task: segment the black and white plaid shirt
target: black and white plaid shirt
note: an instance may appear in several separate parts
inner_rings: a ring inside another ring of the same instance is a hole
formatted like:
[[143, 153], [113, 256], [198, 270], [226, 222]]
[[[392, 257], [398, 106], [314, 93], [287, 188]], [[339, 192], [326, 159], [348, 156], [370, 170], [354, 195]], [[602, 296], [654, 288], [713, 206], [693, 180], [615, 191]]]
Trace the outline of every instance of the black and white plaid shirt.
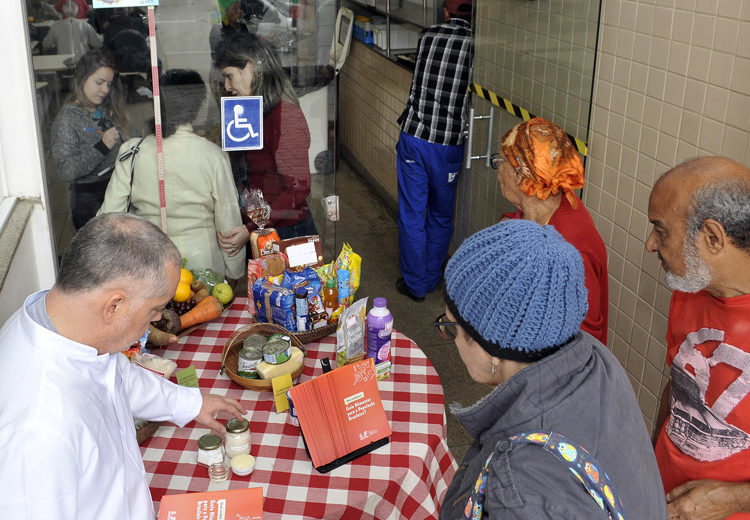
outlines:
[[462, 143], [461, 134], [464, 123], [464, 111], [468, 98], [468, 87], [471, 77], [471, 70], [473, 54], [473, 43], [470, 23], [459, 18], [451, 18], [449, 21], [424, 29], [420, 36], [415, 69], [410, 94], [406, 107], [398, 120], [403, 132], [432, 143], [447, 145], [456, 145]]

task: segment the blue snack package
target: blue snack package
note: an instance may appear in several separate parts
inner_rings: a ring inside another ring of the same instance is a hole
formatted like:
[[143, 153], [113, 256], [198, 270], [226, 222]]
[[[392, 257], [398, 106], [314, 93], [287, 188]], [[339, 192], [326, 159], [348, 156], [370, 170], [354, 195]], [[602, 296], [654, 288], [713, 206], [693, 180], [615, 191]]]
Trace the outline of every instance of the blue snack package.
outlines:
[[310, 267], [306, 267], [302, 271], [298, 272], [285, 271], [281, 282], [281, 286], [293, 292], [300, 288], [304, 288], [307, 292], [308, 301], [313, 304], [315, 311], [319, 312], [324, 310], [320, 293], [322, 286], [319, 276], [314, 269]]
[[281, 326], [292, 332], [297, 332], [296, 324], [294, 303], [295, 299], [293, 292], [283, 287], [271, 284], [263, 279], [258, 279], [253, 286], [253, 292], [256, 310], [257, 311], [256, 318], [261, 322], [271, 322]]

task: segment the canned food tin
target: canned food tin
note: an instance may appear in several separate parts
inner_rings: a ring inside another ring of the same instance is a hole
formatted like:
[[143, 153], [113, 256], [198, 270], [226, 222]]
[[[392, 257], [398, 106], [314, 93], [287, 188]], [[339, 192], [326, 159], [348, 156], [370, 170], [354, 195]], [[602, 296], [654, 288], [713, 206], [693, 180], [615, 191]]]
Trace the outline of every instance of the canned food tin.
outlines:
[[263, 354], [263, 358], [267, 363], [274, 364], [281, 364], [291, 358], [291, 345], [282, 339], [277, 339], [268, 342], [264, 345], [262, 353]]
[[243, 347], [238, 354], [238, 367], [237, 374], [241, 377], [253, 379], [258, 379], [259, 377], [256, 369], [258, 364], [263, 358], [263, 354], [261, 350], [252, 348]]
[[252, 334], [248, 336], [243, 340], [243, 348], [249, 348], [262, 349], [263, 346], [267, 341], [265, 336], [261, 334]]
[[278, 333], [277, 333], [270, 335], [268, 338], [268, 342], [284, 337], [284, 334]]

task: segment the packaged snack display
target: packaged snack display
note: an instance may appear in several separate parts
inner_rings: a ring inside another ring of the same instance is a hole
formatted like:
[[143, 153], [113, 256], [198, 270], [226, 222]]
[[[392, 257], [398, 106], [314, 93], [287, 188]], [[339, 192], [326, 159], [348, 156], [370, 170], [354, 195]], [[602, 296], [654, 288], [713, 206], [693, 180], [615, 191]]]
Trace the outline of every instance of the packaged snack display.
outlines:
[[[355, 293], [359, 286], [361, 267], [361, 257], [354, 252], [348, 244], [344, 244], [337, 260], [324, 265], [320, 262], [320, 238], [316, 235], [281, 241], [283, 251], [248, 261], [248, 304], [250, 313], [260, 322], [273, 322], [293, 332], [309, 332], [338, 322], [342, 313], [354, 300]], [[308, 306], [306, 314], [302, 303], [295, 302], [295, 291], [303, 288], [307, 293]], [[333, 285], [329, 294], [329, 303], [327, 309], [324, 303], [324, 287], [329, 281]], [[298, 326], [298, 316], [300, 325], [304, 322], [304, 327]], [[287, 292], [280, 293], [279, 288]], [[264, 301], [258, 300], [261, 295]]]
[[338, 366], [346, 365], [363, 359], [365, 346], [367, 296], [357, 301], [347, 308], [342, 312], [338, 323], [337, 332], [337, 354], [336, 358]]

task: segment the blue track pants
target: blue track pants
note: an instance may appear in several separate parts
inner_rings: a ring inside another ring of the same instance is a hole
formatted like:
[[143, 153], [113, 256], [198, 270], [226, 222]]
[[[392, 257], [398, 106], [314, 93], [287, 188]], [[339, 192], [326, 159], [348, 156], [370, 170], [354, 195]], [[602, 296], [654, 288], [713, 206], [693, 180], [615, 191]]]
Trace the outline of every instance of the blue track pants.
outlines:
[[453, 230], [453, 218], [455, 195], [463, 157], [463, 145], [442, 145], [429, 142], [401, 132], [397, 147], [397, 159], [399, 206], [398, 213], [399, 235], [399, 256], [401, 272], [410, 291], [417, 297], [434, 290], [442, 278], [442, 265], [446, 257]]

